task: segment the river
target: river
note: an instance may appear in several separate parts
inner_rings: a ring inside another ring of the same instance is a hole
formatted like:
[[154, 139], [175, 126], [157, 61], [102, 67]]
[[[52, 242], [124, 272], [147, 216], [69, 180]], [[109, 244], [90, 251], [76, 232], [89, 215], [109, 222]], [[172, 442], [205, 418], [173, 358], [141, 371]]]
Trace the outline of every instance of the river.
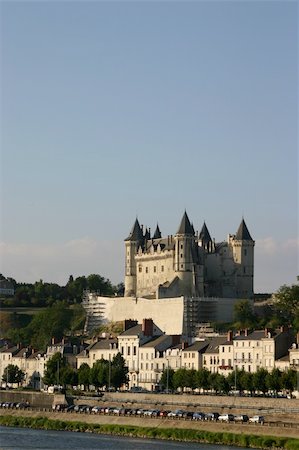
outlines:
[[30, 449], [47, 450], [53, 449], [57, 450], [61, 449], [66, 450], [70, 449], [75, 450], [87, 449], [116, 450], [197, 450], [246, 450], [241, 447], [237, 447], [218, 445], [189, 443], [169, 441], [142, 439], [83, 433], [79, 433], [63, 431], [33, 430], [35, 429], [5, 427], [0, 427], [0, 450], [17, 450]]

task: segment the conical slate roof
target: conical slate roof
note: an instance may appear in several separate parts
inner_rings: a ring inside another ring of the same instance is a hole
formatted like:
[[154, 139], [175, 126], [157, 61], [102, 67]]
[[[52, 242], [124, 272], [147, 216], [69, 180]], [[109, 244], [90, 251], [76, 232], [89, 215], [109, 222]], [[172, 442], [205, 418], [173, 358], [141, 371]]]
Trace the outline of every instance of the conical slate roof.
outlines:
[[139, 223], [137, 217], [131, 231], [129, 235], [125, 240], [126, 241], [142, 241], [143, 239], [143, 234]]
[[190, 222], [187, 214], [186, 211], [185, 211], [183, 216], [178, 230], [176, 234], [185, 234], [194, 235], [194, 231], [192, 226]]
[[144, 239], [147, 240], [151, 239], [150, 232], [151, 231], [147, 228], [146, 227], [145, 236], [144, 234]]
[[161, 238], [161, 234], [158, 224], [157, 225], [157, 226], [153, 236], [153, 239], [159, 239]]
[[253, 240], [249, 232], [245, 222], [243, 218], [236, 234], [235, 239], [238, 240], [244, 240], [253, 241]]
[[210, 234], [208, 230], [205, 221], [200, 232], [199, 238], [203, 243], [207, 243], [212, 241]]

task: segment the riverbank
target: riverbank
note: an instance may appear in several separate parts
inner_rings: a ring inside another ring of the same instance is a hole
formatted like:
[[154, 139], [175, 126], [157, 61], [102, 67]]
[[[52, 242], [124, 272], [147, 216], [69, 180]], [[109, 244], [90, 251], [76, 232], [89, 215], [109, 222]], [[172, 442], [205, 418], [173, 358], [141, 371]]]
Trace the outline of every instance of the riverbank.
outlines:
[[124, 436], [173, 440], [191, 442], [221, 444], [264, 449], [278, 449], [295, 450], [299, 449], [299, 438], [290, 435], [294, 430], [286, 430], [283, 434], [280, 429], [254, 425], [246, 426], [246, 424], [234, 426], [232, 431], [232, 426], [228, 424], [182, 421], [176, 421], [175, 424], [168, 420], [148, 420], [140, 418], [135, 418], [89, 415], [79, 416], [75, 414], [29, 411], [1, 411], [0, 425], [6, 426], [42, 429], [88, 432]]

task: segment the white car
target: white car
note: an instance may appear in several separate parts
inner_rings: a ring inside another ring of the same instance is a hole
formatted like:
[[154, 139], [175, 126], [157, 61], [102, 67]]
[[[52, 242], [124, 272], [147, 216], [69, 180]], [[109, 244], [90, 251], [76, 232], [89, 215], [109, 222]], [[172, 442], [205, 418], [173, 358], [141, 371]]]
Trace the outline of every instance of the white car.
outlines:
[[252, 423], [258, 423], [263, 424], [264, 422], [264, 416], [255, 415], [255, 416], [249, 418], [249, 422]]
[[218, 417], [218, 421], [223, 422], [232, 422], [234, 419], [234, 415], [232, 414], [223, 414]]

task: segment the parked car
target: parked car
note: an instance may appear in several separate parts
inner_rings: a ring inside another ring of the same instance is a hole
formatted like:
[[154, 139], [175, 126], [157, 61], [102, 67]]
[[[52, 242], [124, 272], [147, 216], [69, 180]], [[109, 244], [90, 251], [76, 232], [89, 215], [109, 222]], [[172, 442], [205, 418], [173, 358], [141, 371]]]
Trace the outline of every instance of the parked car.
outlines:
[[193, 417], [194, 412], [190, 411], [185, 411], [182, 416], [183, 418], [188, 419], [192, 419]]
[[60, 404], [55, 404], [52, 406], [52, 410], [55, 411], [65, 411], [63, 410], [67, 409], [68, 405], [67, 404], [59, 403]]
[[220, 416], [219, 414], [218, 421], [225, 422], [230, 422], [234, 420], [234, 415], [232, 414], [221, 414]]
[[195, 420], [200, 421], [205, 420], [206, 415], [204, 414], [206, 413], [200, 412], [194, 412], [193, 415], [193, 420]]
[[182, 415], [183, 415], [185, 411], [178, 409], [174, 411], [170, 411], [168, 414], [168, 417], [182, 417]]
[[248, 415], [244, 414], [240, 414], [242, 415], [235, 415], [234, 420], [236, 422], [240, 422], [245, 423], [243, 422], [248, 422], [249, 418]]
[[213, 421], [217, 421], [219, 417], [220, 414], [217, 412], [213, 412], [211, 413], [207, 413], [205, 416], [205, 420]]
[[258, 423], [263, 424], [265, 420], [264, 421], [264, 416], [255, 415], [255, 416], [249, 418], [249, 422], [252, 423]]

